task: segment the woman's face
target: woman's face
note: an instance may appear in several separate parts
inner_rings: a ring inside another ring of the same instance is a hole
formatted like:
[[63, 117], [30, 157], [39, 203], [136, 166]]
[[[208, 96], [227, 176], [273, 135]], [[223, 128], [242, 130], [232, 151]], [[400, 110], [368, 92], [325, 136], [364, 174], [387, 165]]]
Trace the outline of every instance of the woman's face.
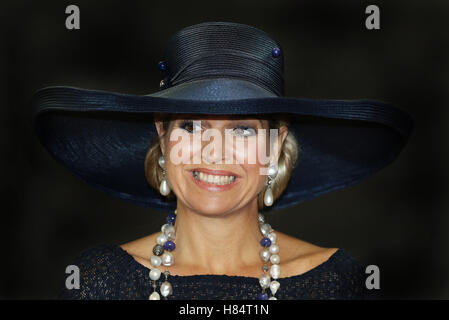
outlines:
[[165, 132], [161, 121], [155, 122], [161, 141], [161, 148], [165, 158], [166, 176], [172, 190], [179, 201], [192, 210], [206, 215], [231, 213], [248, 205], [253, 201], [257, 202], [257, 197], [265, 185], [268, 177], [260, 172], [271, 163], [276, 162], [278, 158], [277, 152], [281, 149], [282, 144], [288, 129], [284, 126], [277, 130], [277, 136], [272, 136], [271, 151], [270, 155], [270, 129], [267, 121], [254, 118], [234, 118], [219, 116], [201, 116], [191, 117], [185, 116], [175, 118], [170, 121]]

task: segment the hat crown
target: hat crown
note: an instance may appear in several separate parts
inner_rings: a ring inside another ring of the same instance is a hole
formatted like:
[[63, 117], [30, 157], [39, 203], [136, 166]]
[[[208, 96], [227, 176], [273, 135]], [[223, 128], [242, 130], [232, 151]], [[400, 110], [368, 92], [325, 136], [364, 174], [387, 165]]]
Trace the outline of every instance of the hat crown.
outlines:
[[265, 32], [254, 27], [238, 23], [222, 22], [207, 22], [184, 28], [173, 35], [170, 39], [165, 51], [164, 81], [161, 85], [161, 89], [175, 86], [186, 82], [211, 78], [231, 78], [244, 80], [254, 83], [263, 88], [272, 92], [278, 96], [284, 96], [283, 57], [283, 52], [279, 43], [274, 40]]

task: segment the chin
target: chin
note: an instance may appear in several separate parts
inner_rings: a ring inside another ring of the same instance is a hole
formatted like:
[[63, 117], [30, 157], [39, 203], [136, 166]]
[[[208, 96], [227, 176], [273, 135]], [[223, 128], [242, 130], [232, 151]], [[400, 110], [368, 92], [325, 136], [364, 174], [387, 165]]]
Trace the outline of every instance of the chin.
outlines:
[[[191, 210], [199, 214], [209, 216], [215, 216], [224, 215], [238, 209], [240, 206], [238, 201], [236, 201], [236, 197], [227, 197], [204, 195], [200, 195], [196, 193], [189, 196], [186, 194], [180, 199], [183, 204]], [[228, 201], [232, 199], [233, 201]]]
[[205, 200], [200, 203], [196, 203], [192, 205], [191, 206], [191, 207], [194, 211], [205, 215], [216, 216], [225, 214], [234, 210], [235, 210], [236, 206], [231, 204], [225, 203], [220, 203], [216, 201], [212, 200], [208, 199], [210, 200]]

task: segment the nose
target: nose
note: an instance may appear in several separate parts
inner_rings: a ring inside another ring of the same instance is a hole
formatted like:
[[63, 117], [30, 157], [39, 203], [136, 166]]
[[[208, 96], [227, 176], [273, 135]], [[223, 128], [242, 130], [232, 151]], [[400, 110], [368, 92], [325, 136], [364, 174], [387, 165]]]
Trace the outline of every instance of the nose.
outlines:
[[202, 162], [206, 164], [220, 164], [225, 162], [226, 156], [229, 152], [226, 152], [226, 143], [225, 136], [223, 132], [217, 129], [208, 129], [203, 133], [202, 142]]

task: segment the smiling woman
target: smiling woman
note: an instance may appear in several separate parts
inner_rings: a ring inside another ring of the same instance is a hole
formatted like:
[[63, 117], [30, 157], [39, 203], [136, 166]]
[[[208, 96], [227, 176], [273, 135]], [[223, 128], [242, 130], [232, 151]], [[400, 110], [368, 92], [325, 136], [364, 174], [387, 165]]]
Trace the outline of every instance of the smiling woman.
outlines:
[[[184, 162], [194, 163], [195, 158], [201, 158], [206, 161], [212, 157], [219, 157], [215, 161], [220, 163], [221, 172], [213, 171], [206, 168], [198, 168], [198, 170], [191, 170], [192, 176], [197, 180], [211, 183], [215, 189], [219, 185], [223, 185], [219, 190], [228, 189], [233, 186], [230, 182], [239, 182], [234, 178], [239, 177], [236, 172], [228, 175], [224, 168], [223, 163], [230, 164], [236, 163], [247, 164], [243, 168], [251, 169], [260, 172], [260, 162], [255, 166], [248, 166], [257, 162], [251, 160], [251, 156], [258, 154], [257, 146], [270, 152], [275, 142], [268, 139], [268, 136], [264, 134], [262, 139], [258, 139], [263, 143], [257, 144], [253, 138], [262, 130], [275, 130], [282, 135], [276, 134], [280, 139], [278, 145], [280, 149], [279, 155], [276, 160], [278, 171], [271, 185], [274, 201], [280, 196], [286, 187], [293, 169], [298, 159], [299, 147], [294, 135], [288, 133], [288, 122], [281, 117], [264, 119], [260, 118], [249, 118], [233, 116], [222, 117], [200, 116], [194, 117], [187, 115], [181, 116], [177, 115], [157, 114], [155, 118], [160, 135], [154, 138], [145, 159], [145, 175], [150, 185], [156, 189], [159, 189], [163, 180], [163, 172], [158, 160], [162, 157], [161, 138], [164, 145], [174, 142], [171, 138], [174, 129], [181, 128], [191, 134], [203, 132], [203, 128], [194, 129], [194, 126], [207, 123], [208, 129], [215, 128], [220, 133], [215, 137], [229, 137], [223, 131], [229, 130], [239, 138], [253, 139], [252, 143], [247, 141], [239, 146], [241, 150], [235, 149], [238, 144], [231, 136], [230, 142], [225, 140], [223, 149], [221, 140], [215, 140], [207, 145], [212, 145], [212, 152], [206, 152], [205, 147], [199, 144], [206, 134], [200, 134], [200, 139], [196, 140], [190, 136], [184, 144], [180, 146], [180, 150], [188, 150], [192, 147], [200, 155], [196, 157], [195, 151], [188, 155]], [[267, 187], [265, 183], [262, 191], [258, 192], [258, 205], [261, 210], [264, 206], [264, 197]], [[207, 184], [198, 183], [199, 187], [210, 188]], [[168, 198], [173, 199], [174, 193], [169, 193]], [[194, 142], [199, 140], [198, 146], [193, 146]], [[253, 157], [261, 161], [261, 157]], [[252, 150], [249, 145], [255, 146]], [[169, 151], [164, 154], [173, 154]]]
[[274, 230], [266, 220], [264, 211], [286, 208], [326, 193], [353, 185], [391, 163], [398, 155], [410, 135], [412, 123], [408, 115], [387, 103], [370, 100], [316, 100], [284, 97], [283, 62], [284, 53], [279, 43], [259, 29], [242, 24], [223, 22], [208, 22], [184, 28], [170, 39], [166, 52], [166, 59], [158, 65], [164, 73], [159, 92], [138, 96], [63, 87], [41, 89], [34, 97], [36, 134], [52, 155], [89, 184], [119, 198], [152, 208], [169, 211], [166, 224], [157, 232], [121, 245], [103, 245], [85, 250], [73, 263], [80, 269], [80, 288], [76, 290], [62, 289], [61, 298], [72, 299], [203, 299], [360, 299], [366, 297], [365, 268], [343, 248], [324, 248]]

